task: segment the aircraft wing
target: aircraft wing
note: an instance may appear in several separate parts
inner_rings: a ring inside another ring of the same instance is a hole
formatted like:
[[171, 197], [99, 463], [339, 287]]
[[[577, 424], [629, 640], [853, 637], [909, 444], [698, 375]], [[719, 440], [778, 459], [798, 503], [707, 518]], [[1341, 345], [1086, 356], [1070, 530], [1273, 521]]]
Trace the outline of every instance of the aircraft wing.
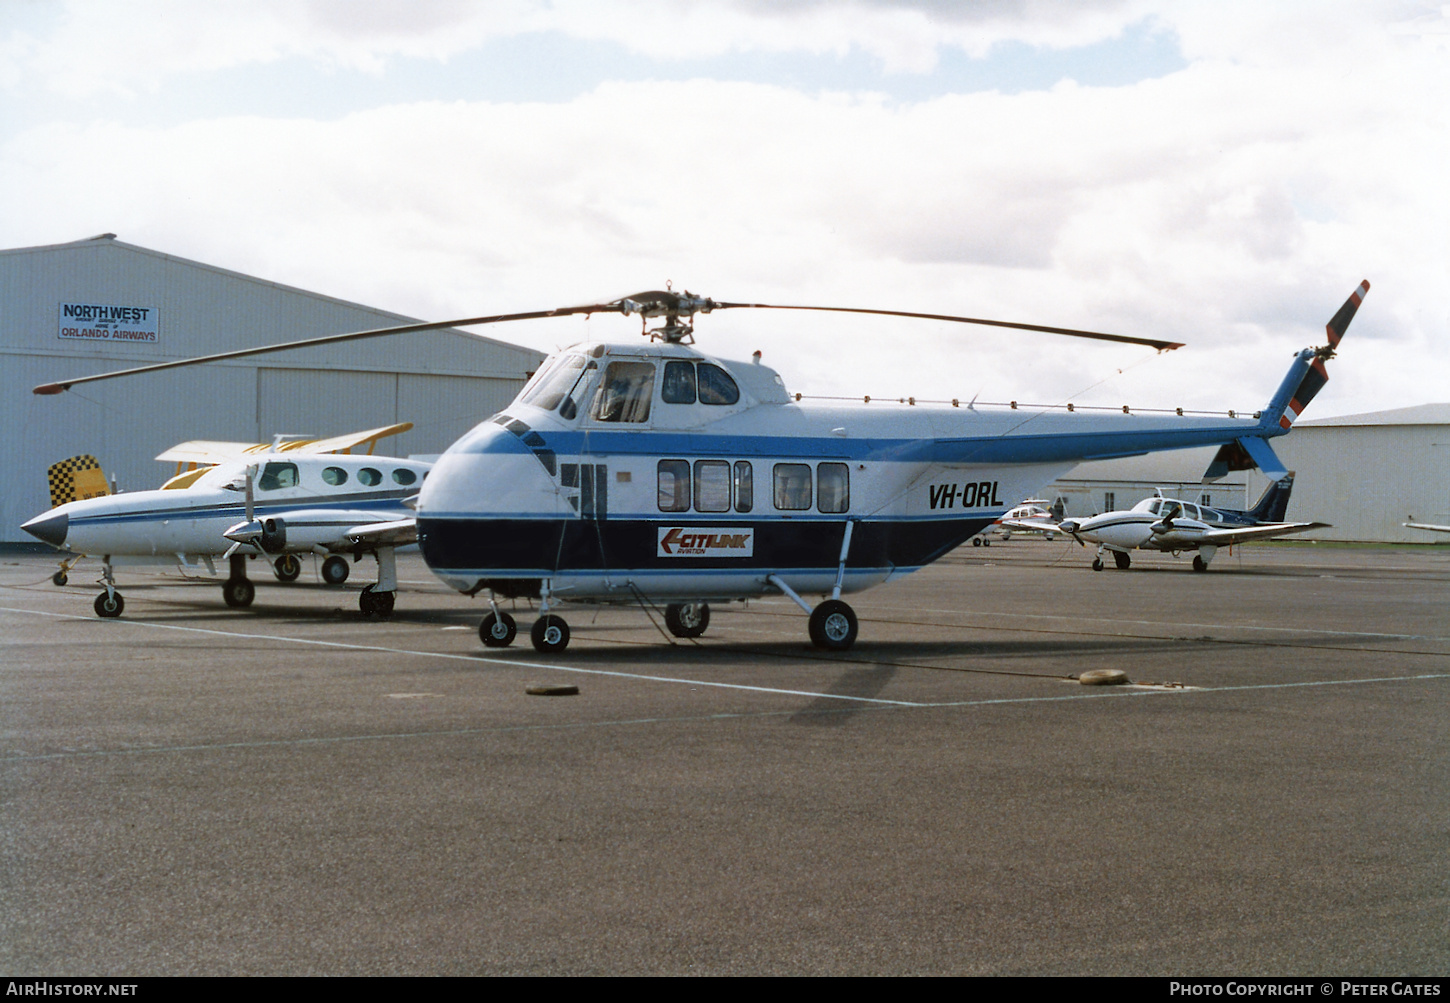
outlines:
[[[190, 440], [171, 447], [155, 458], [159, 461], [214, 465], [274, 451], [273, 444], [202, 440]], [[286, 441], [277, 446], [275, 451], [313, 454], [330, 453], [351, 453], [365, 446], [367, 455], [371, 455], [379, 439], [407, 432], [414, 426], [410, 421], [327, 438]]]
[[1224, 547], [1258, 539], [1265, 539], [1302, 532], [1318, 528], [1327, 528], [1330, 524], [1319, 522], [1301, 522], [1299, 523], [1272, 523], [1240, 528], [1209, 530], [1196, 537], [1196, 542], [1218, 547]]
[[1036, 532], [1056, 534], [1062, 532], [1058, 523], [1049, 519], [1039, 518], [1005, 518], [999, 521], [999, 527], [1016, 532]]
[[417, 528], [415, 519], [408, 518], [394, 521], [365, 524], [352, 527], [344, 534], [350, 542], [361, 544], [401, 546], [417, 542]]
[[1428, 524], [1409, 522], [1401, 524], [1405, 527], [1428, 531], [1437, 532], [1450, 533], [1450, 526], [1444, 525]]

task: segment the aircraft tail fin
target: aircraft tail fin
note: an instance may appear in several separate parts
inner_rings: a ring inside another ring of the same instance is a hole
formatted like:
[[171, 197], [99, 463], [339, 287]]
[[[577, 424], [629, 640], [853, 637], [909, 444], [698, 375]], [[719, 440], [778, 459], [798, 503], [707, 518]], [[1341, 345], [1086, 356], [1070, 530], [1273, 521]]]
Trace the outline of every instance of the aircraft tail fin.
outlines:
[[1278, 435], [1287, 430], [1329, 379], [1325, 362], [1333, 356], [1349, 325], [1369, 289], [1369, 283], [1366, 279], [1350, 296], [1326, 325], [1327, 346], [1302, 350], [1296, 357], [1295, 362], [1263, 414], [1265, 427], [1275, 428]]
[[87, 454], [60, 461], [48, 467], [48, 480], [52, 507], [57, 507], [71, 501], [104, 496], [110, 493], [102, 468], [94, 456]]
[[1289, 471], [1283, 476], [1270, 484], [1255, 504], [1246, 514], [1262, 523], [1276, 523], [1284, 521], [1295, 476], [1294, 471]]

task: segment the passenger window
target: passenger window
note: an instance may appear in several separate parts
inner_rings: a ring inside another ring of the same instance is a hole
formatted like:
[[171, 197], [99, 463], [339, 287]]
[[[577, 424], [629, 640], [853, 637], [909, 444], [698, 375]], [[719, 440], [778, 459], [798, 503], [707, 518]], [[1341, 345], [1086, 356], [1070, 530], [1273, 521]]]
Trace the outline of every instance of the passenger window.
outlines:
[[739, 401], [739, 389], [733, 378], [725, 371], [719, 367], [708, 363], [699, 363], [698, 368], [698, 396], [701, 403], [713, 405], [733, 405]]
[[336, 467], [327, 467], [322, 472], [322, 478], [325, 483], [332, 486], [340, 486], [346, 483], [348, 479], [347, 471], [342, 468]]
[[817, 471], [818, 510], [823, 513], [845, 513], [849, 506], [849, 475], [847, 465], [843, 463], [828, 462], [818, 464]]
[[604, 379], [595, 394], [590, 414], [596, 421], [636, 423], [646, 421], [649, 415], [655, 370], [653, 363], [617, 361], [609, 364]]
[[683, 460], [660, 460], [657, 467], [657, 486], [658, 508], [662, 511], [671, 512], [688, 511], [690, 507], [690, 484], [691, 474], [689, 461]]
[[288, 462], [268, 462], [257, 482], [257, 489], [261, 491], [267, 491], [295, 487], [299, 482], [298, 468], [295, 464]]
[[357, 474], [358, 479], [363, 485], [370, 486], [375, 486], [381, 483], [382, 479], [382, 475], [380, 471], [374, 468], [364, 467], [359, 470]]
[[662, 387], [662, 399], [665, 403], [680, 404], [692, 404], [696, 402], [695, 368], [693, 363], [682, 361], [673, 361], [665, 363]]
[[735, 511], [742, 513], [749, 513], [753, 507], [753, 469], [751, 463], [747, 461], [739, 461], [734, 464], [734, 479]]
[[808, 510], [811, 506], [812, 494], [811, 467], [807, 464], [795, 464], [781, 463], [774, 466], [774, 503], [777, 510], [792, 511]]
[[727, 512], [730, 508], [730, 464], [726, 461], [702, 460], [695, 463], [694, 474], [695, 510], [702, 512]]
[[417, 480], [417, 476], [415, 472], [406, 468], [397, 468], [392, 471], [392, 478], [395, 483], [405, 486], [413, 484]]

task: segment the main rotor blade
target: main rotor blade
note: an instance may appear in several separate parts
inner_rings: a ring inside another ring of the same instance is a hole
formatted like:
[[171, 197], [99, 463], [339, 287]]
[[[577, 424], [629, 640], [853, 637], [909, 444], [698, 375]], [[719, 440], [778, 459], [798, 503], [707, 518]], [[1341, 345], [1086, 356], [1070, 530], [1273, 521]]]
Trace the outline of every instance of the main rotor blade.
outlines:
[[740, 308], [769, 309], [851, 313], [935, 320], [1047, 333], [1148, 346], [1161, 352], [1183, 347], [1183, 343], [1081, 330], [951, 315], [879, 309], [721, 302], [716, 302], [713, 309]]
[[290, 342], [237, 350], [131, 368], [40, 385], [33, 389], [33, 394], [44, 395], [58, 394], [76, 385], [109, 379], [252, 356], [272, 352], [335, 344], [378, 337], [458, 327], [557, 317], [586, 313], [619, 311], [618, 305], [607, 303], [549, 310], [400, 325], [392, 327], [322, 336]]

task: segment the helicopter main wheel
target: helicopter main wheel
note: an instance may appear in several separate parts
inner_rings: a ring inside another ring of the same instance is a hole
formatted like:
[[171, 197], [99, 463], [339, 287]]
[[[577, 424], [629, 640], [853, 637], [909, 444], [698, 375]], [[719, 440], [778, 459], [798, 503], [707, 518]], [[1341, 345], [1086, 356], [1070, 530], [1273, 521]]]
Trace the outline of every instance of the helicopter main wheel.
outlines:
[[816, 607], [809, 617], [809, 632], [812, 642], [818, 647], [829, 650], [842, 651], [849, 649], [855, 642], [858, 631], [857, 617], [849, 605], [839, 600], [826, 600]]
[[341, 585], [348, 579], [350, 571], [350, 567], [346, 559], [340, 556], [334, 555], [328, 557], [321, 566], [321, 574], [325, 583], [329, 585]]
[[506, 647], [512, 644], [516, 637], [517, 629], [514, 619], [506, 612], [490, 613], [481, 622], [479, 630], [480, 639], [486, 647]]
[[243, 608], [251, 605], [255, 595], [255, 587], [249, 579], [231, 579], [224, 583], [222, 588], [224, 601], [227, 606], [234, 608]]
[[1099, 571], [1103, 570], [1104, 564], [1100, 557], [1095, 557], [1091, 566], [1093, 571]]
[[1131, 562], [1130, 555], [1124, 552], [1118, 551], [1114, 551], [1114, 558], [1116, 567], [1120, 570], [1127, 570], [1130, 566]]
[[60, 570], [53, 574], [51, 578], [52, 584], [58, 587], [66, 585], [68, 581], [68, 575], [64, 570]]
[[382, 619], [390, 618], [394, 610], [395, 592], [376, 590], [375, 585], [369, 584], [359, 593], [359, 609], [366, 616], [376, 615]]
[[301, 562], [295, 555], [286, 554], [277, 558], [273, 563], [274, 576], [281, 582], [288, 583], [295, 581], [300, 576], [302, 569]]
[[102, 592], [97, 597], [93, 604], [95, 612], [100, 618], [112, 618], [119, 617], [124, 609], [124, 600], [120, 592]]
[[569, 645], [570, 633], [566, 620], [558, 616], [549, 614], [539, 618], [534, 624], [531, 630], [531, 640], [535, 649], [542, 653], [554, 653], [561, 652]]
[[710, 609], [707, 603], [668, 604], [665, 611], [665, 623], [671, 634], [681, 638], [695, 638], [704, 634], [710, 621]]
[[1195, 554], [1192, 564], [1194, 570], [1200, 572], [1208, 570], [1208, 564], [1203, 559], [1201, 555]]

